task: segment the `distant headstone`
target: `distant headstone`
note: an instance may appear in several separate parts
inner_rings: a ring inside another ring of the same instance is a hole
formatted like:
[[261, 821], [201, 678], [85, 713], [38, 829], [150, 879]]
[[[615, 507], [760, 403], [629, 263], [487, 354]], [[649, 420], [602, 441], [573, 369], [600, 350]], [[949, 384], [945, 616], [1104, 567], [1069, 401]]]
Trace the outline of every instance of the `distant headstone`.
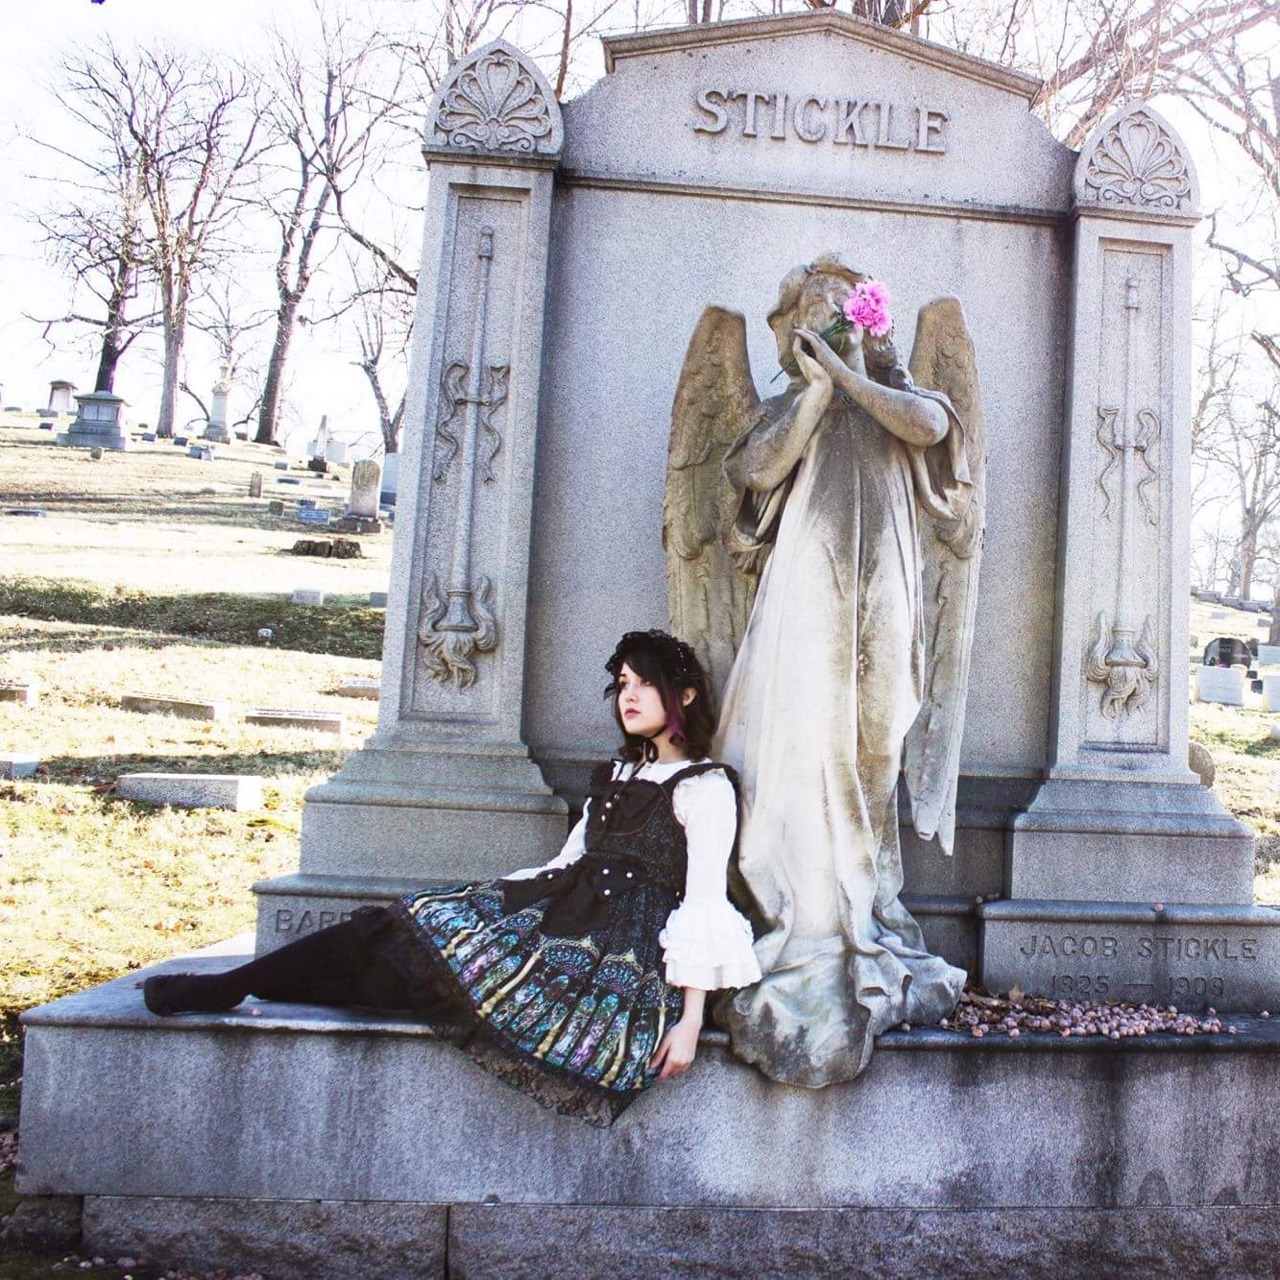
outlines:
[[229, 704], [221, 701], [207, 702], [174, 699], [137, 694], [128, 694], [121, 697], [122, 709], [145, 713], [168, 714], [183, 718], [215, 721], [226, 718], [229, 713]]
[[88, 448], [96, 447], [108, 451], [127, 451], [132, 443], [128, 428], [127, 403], [123, 398], [108, 391], [94, 391], [74, 397], [79, 407], [76, 416], [66, 431], [57, 437], [56, 443], [62, 446]]
[[183, 436], [179, 437], [174, 437], [172, 440], [173, 447], [183, 448], [188, 447], [189, 443], [188, 437]]
[[304, 498], [300, 497], [297, 501], [297, 507], [301, 510], [314, 508], [316, 504], [316, 500], [312, 498]]
[[380, 697], [380, 680], [376, 678], [350, 678], [343, 681], [338, 691], [339, 696], [376, 700]]
[[1263, 676], [1260, 682], [1262, 697], [1262, 710], [1269, 712], [1280, 712], [1280, 675]]
[[54, 422], [42, 422], [38, 424], [38, 429], [42, 431], [53, 431], [55, 427]]
[[376, 460], [370, 459], [362, 459], [354, 464], [352, 471], [349, 504], [349, 515], [375, 520], [378, 516], [381, 479], [381, 468]]
[[308, 460], [306, 465], [308, 470], [313, 473], [322, 475], [328, 473], [329, 463], [325, 458], [313, 457]]
[[1257, 654], [1257, 662], [1259, 666], [1280, 666], [1280, 646], [1266, 645], [1259, 644]]
[[274, 516], [283, 516], [285, 511], [285, 503], [281, 500], [272, 499], [268, 503], [268, 514]]
[[13, 702], [28, 706], [38, 706], [40, 695], [40, 684], [37, 678], [33, 677], [28, 679], [8, 681], [0, 681], [0, 702]]
[[246, 723], [265, 726], [309, 729], [322, 732], [342, 733], [345, 726], [345, 715], [340, 712], [253, 708], [245, 716]]
[[348, 445], [343, 441], [329, 440], [322, 456], [329, 462], [337, 464], [345, 464], [347, 459]]
[[1228, 612], [1221, 610], [1210, 611], [1210, 620], [1222, 620], [1228, 618]]
[[385, 592], [374, 591], [369, 593], [369, 603], [370, 607], [385, 609], [387, 606], [388, 594]]
[[1199, 650], [1200, 644], [1199, 636], [1195, 634], [1191, 634], [1189, 638], [1189, 646], [1193, 649]]
[[[1264, 691], [1263, 680], [1250, 676], [1250, 691], [1254, 694], [1262, 694]], [[1280, 707], [1275, 708], [1280, 710]]]
[[1192, 740], [1188, 743], [1188, 766], [1198, 777], [1203, 786], [1212, 787], [1216, 776], [1216, 766], [1210, 751], [1200, 743]]
[[115, 794], [123, 799], [184, 808], [216, 808], [243, 811], [263, 808], [262, 779], [256, 776], [170, 773], [140, 773], [122, 775], [116, 781]]
[[1269, 629], [1271, 624], [1270, 619], [1259, 616], [1257, 619], [1257, 624], [1260, 628]]
[[262, 473], [258, 471], [254, 471], [250, 476], [249, 485], [249, 496], [252, 498], [261, 498], [263, 489], [263, 477]]
[[157, 438], [156, 434], [153, 432], [148, 431], [141, 433], [140, 439], [144, 442], [155, 442]]
[[0, 753], [0, 779], [8, 780], [33, 777], [39, 767], [41, 762], [38, 756], [17, 753]]
[[323, 606], [325, 602], [325, 596], [323, 591], [299, 588], [294, 590], [291, 599], [294, 604], [309, 606]]
[[330, 512], [323, 510], [300, 507], [297, 513], [297, 518], [300, 522], [318, 525], [327, 525], [330, 520]]
[[75, 391], [75, 383], [63, 380], [55, 380], [50, 383], [50, 391], [47, 409], [52, 413], [73, 413], [72, 399]]
[[298, 477], [280, 476], [277, 479], [277, 483], [282, 484], [296, 486], [301, 485], [301, 481]]
[[384, 507], [394, 507], [396, 503], [400, 457], [398, 453], [384, 455], [382, 466], [380, 501], [380, 505]]
[[104, 451], [101, 447], [95, 446], [91, 448], [90, 447], [88, 456], [92, 460], [98, 461], [102, 459], [104, 455]]
[[224, 363], [219, 377], [212, 387], [209, 415], [203, 435], [205, 439], [220, 443], [229, 443], [231, 438], [227, 425], [227, 408], [228, 398], [233, 385], [230, 366]]
[[289, 463], [285, 460], [277, 460], [274, 464], [274, 469], [287, 472], [289, 469]]
[[37, 518], [46, 518], [47, 514], [45, 510], [36, 508], [10, 508], [5, 510], [4, 515], [14, 517]]
[[1239, 706], [1244, 706], [1244, 692], [1245, 670], [1237, 667], [1226, 668], [1220, 667], [1198, 666], [1195, 672], [1195, 700], [1199, 702]]

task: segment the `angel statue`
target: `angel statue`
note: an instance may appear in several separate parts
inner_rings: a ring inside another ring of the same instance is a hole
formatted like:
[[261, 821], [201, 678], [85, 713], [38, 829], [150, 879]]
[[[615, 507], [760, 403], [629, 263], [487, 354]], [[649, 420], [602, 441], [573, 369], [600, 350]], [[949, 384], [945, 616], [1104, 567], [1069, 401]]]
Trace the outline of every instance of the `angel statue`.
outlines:
[[[973, 347], [958, 300], [942, 297], [921, 308], [908, 373], [893, 346], [884, 288], [831, 254], [788, 273], [768, 320], [788, 382], [785, 391], [761, 402], [751, 379], [742, 315], [708, 307], [693, 336], [675, 399], [664, 524], [673, 629], [692, 641], [717, 675], [720, 655], [736, 651], [724, 688], [714, 755], [739, 771], [743, 807], [737, 870], [765, 929], [755, 944], [764, 979], [728, 998], [718, 1011], [737, 1055], [782, 1082], [815, 1087], [854, 1077], [867, 1065], [876, 1034], [900, 1023], [930, 1023], [947, 1014], [957, 1002], [966, 974], [927, 950], [919, 926], [898, 900], [902, 884], [897, 802], [898, 774], [905, 774], [916, 831], [952, 853], [957, 780], [983, 521], [983, 423]], [[886, 306], [869, 320], [857, 309], [869, 296]]]

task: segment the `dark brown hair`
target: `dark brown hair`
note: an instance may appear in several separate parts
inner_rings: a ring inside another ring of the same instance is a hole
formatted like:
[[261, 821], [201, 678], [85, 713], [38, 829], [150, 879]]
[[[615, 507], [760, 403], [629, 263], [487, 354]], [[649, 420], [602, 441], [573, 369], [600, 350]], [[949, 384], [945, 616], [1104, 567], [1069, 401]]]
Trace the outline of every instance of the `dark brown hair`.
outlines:
[[[662, 631], [644, 631], [624, 634], [606, 665], [612, 680], [605, 690], [605, 697], [613, 700], [613, 714], [624, 739], [619, 754], [627, 762], [638, 763], [656, 758], [656, 749], [650, 740], [627, 732], [618, 708], [621, 669], [624, 664], [658, 690], [674, 742], [680, 745], [690, 759], [697, 760], [708, 755], [716, 726], [707, 676], [690, 645]], [[682, 705], [682, 693], [691, 688], [696, 696], [686, 705]]]

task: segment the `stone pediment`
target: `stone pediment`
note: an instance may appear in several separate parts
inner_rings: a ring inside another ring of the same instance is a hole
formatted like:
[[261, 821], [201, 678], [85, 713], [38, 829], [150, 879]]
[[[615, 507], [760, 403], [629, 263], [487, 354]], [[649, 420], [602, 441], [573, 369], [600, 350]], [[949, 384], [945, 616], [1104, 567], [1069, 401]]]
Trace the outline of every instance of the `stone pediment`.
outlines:
[[1040, 79], [837, 10], [824, 8], [820, 10], [663, 29], [603, 38], [606, 71], [612, 74], [618, 63], [627, 58], [691, 51], [787, 35], [818, 31], [859, 44], [881, 49], [1013, 93], [1032, 103], [1044, 85]]
[[567, 179], [675, 183], [697, 191], [811, 198], [1015, 216], [1063, 217], [1071, 209], [1075, 153], [1055, 140], [1030, 109], [1041, 86], [1037, 79], [826, 8], [818, 11], [605, 38], [607, 74], [581, 97], [563, 105], [566, 135], [561, 171]]

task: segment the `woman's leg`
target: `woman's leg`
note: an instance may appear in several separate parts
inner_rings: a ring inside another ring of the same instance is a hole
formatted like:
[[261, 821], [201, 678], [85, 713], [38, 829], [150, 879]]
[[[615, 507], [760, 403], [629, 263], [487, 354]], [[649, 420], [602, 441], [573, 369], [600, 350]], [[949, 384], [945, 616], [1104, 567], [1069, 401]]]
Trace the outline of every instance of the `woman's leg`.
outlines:
[[232, 1009], [250, 995], [269, 1000], [304, 1003], [339, 1004], [383, 1003], [388, 987], [386, 968], [365, 942], [359, 928], [348, 921], [307, 935], [225, 973], [205, 975], [187, 974], [157, 975], [144, 982], [143, 993], [147, 1008], [159, 1016], [191, 1011], [221, 1012]]

